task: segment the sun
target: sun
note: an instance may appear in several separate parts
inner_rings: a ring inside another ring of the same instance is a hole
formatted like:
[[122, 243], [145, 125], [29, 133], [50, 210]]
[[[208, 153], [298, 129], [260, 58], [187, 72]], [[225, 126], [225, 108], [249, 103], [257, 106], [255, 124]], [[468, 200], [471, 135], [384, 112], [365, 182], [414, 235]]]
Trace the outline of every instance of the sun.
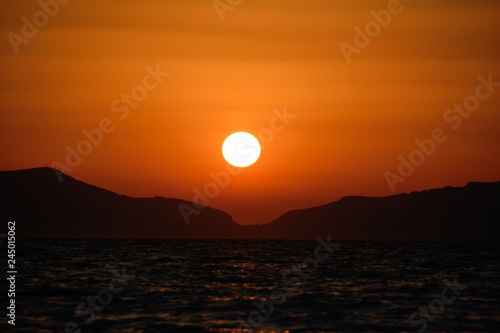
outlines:
[[257, 138], [246, 132], [235, 132], [226, 138], [222, 146], [222, 153], [225, 160], [230, 164], [236, 167], [247, 167], [255, 163], [259, 159], [261, 151], [261, 147]]

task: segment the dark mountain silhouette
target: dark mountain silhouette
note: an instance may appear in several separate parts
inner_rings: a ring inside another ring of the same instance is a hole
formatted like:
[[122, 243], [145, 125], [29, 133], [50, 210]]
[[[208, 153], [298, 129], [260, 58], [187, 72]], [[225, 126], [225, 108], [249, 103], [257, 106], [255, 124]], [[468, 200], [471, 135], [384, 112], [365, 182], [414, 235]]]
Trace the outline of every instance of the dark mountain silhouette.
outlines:
[[23, 170], [0, 172], [0, 183], [4, 209], [2, 215], [4, 219], [16, 220], [16, 231], [18, 236], [52, 238], [161, 238], [165, 237], [176, 238], [234, 238], [241, 227], [232, 221], [232, 217], [221, 211], [207, 207], [190, 216], [188, 225], [179, 211], [179, 204], [186, 204], [192, 207], [193, 203], [182, 200], [158, 197], [154, 198], [132, 198], [84, 183], [48, 167]]
[[193, 203], [184, 200], [158, 197], [152, 198], [133, 198], [117, 194], [85, 183], [46, 167], [32, 169], [0, 172], [0, 190], [3, 203], [1, 215], [3, 221], [16, 220], [16, 233], [20, 237], [67, 238], [244, 238], [271, 239], [313, 239], [331, 234], [332, 239], [345, 240], [436, 240], [498, 241], [500, 232], [500, 182], [490, 183], [469, 183], [464, 187], [449, 187], [384, 197], [345, 197], [338, 201], [321, 206], [287, 212], [276, 220], [268, 224], [257, 226], [242, 226], [234, 222], [230, 215], [222, 211], [207, 207], [190, 216], [190, 224], [186, 223], [179, 209], [180, 204], [194, 208]]
[[464, 187], [448, 187], [385, 197], [373, 197], [351, 196], [342, 198], [338, 201], [321, 206], [299, 210], [289, 211], [276, 220], [264, 226], [257, 226], [266, 237], [284, 239], [300, 237], [307, 239], [330, 234], [336, 240], [376, 240], [427, 241], [500, 241], [500, 182], [486, 183], [470, 182]]

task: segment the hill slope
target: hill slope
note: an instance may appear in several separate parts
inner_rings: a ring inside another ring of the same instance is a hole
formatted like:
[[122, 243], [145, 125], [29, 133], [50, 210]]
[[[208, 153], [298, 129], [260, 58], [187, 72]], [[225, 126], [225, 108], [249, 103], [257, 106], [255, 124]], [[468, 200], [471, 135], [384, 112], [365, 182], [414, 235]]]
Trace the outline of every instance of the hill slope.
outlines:
[[207, 207], [201, 210], [199, 214], [190, 216], [190, 224], [186, 223], [179, 209], [179, 204], [186, 204], [192, 207], [192, 203], [177, 199], [161, 198], [133, 198], [117, 194], [85, 183], [63, 174], [59, 173], [62, 178], [60, 182], [54, 169], [48, 168], [36, 168], [32, 169], [0, 172], [0, 191], [5, 208], [2, 213], [5, 219], [16, 220], [17, 234], [22, 237], [44, 237], [92, 238], [96, 237], [111, 238], [230, 238], [235, 237], [240, 226], [232, 221], [232, 217], [221, 211]]
[[190, 216], [190, 224], [186, 223], [179, 209], [179, 205], [183, 204], [187, 207], [193, 207], [193, 203], [177, 199], [163, 198], [133, 198], [111, 192], [85, 183], [63, 174], [61, 183], [54, 169], [48, 168], [32, 169], [0, 172], [0, 192], [4, 206], [0, 214], [3, 221], [16, 220], [16, 232], [19, 237], [68, 238], [245, 238], [268, 239], [314, 239], [319, 236], [324, 237], [330, 234], [333, 240], [403, 240], [407, 241], [428, 240], [447, 240], [498, 241], [500, 233], [500, 182], [490, 183], [470, 183], [463, 187], [449, 187], [384, 197], [345, 197], [338, 201], [321, 206], [287, 212], [275, 221], [261, 226], [242, 226], [234, 222], [228, 213], [207, 207]]
[[321, 206], [288, 212], [266, 226], [256, 227], [269, 238], [312, 238], [316, 235], [331, 234], [334, 239], [387, 240], [403, 240], [407, 241], [424, 240], [486, 240], [495, 241], [500, 240], [500, 182], [490, 183], [476, 183], [472, 182], [463, 187], [449, 187], [384, 197], [345, 197], [338, 201]]

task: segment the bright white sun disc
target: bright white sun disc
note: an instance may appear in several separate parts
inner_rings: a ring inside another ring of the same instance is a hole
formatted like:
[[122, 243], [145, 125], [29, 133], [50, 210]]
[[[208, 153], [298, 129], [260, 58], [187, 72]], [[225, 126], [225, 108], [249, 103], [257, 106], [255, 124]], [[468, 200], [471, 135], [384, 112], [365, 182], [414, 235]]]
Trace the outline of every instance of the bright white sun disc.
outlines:
[[259, 141], [252, 135], [246, 132], [235, 132], [227, 137], [224, 142], [222, 148], [222, 153], [226, 161], [230, 164], [236, 167], [247, 167], [255, 163], [259, 158], [261, 151], [261, 147]]

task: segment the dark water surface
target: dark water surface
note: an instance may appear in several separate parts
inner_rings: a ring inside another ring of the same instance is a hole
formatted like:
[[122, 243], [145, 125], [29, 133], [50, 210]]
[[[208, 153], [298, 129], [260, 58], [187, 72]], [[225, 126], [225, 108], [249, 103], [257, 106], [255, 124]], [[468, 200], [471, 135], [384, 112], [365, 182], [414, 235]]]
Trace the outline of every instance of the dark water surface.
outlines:
[[[6, 325], [5, 309], [0, 332], [165, 332], [235, 332], [239, 326], [245, 332], [279, 332], [416, 332], [420, 329], [426, 332], [500, 332], [500, 244], [456, 243], [338, 242], [330, 251], [316, 241], [182, 240], [32, 240], [18, 239], [16, 257], [18, 274], [16, 284], [16, 326]], [[8, 288], [3, 278], [1, 292], [4, 296]], [[2, 309], [7, 306], [6, 298], [2, 296]], [[3, 255], [2, 267], [6, 267], [6, 259]], [[408, 319], [415, 312], [412, 324]]]

